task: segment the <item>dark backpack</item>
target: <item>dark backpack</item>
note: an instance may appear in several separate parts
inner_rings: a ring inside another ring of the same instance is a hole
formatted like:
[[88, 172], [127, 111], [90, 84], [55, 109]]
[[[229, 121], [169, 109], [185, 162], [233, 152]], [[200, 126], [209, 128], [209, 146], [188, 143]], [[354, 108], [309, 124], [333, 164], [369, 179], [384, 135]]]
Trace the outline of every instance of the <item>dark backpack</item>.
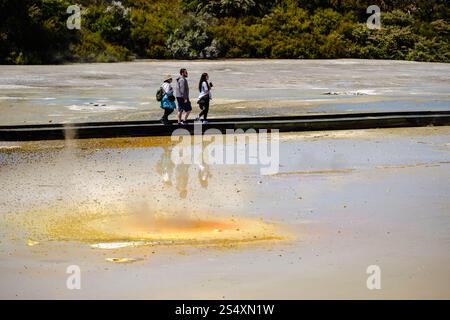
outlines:
[[163, 88], [161, 87], [157, 90], [156, 95], [156, 99], [158, 102], [162, 101], [164, 94]]

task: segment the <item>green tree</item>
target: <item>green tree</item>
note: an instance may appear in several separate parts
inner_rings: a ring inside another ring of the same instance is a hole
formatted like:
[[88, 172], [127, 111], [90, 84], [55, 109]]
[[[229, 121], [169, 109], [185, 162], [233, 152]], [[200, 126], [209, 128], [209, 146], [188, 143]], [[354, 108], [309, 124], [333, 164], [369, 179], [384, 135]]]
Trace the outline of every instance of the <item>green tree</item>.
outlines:
[[270, 0], [266, 1], [246, 0], [184, 0], [182, 3], [183, 8], [187, 11], [193, 11], [197, 13], [207, 13], [217, 17], [241, 17], [249, 15], [260, 15], [270, 8], [276, 1]]
[[5, 0], [0, 0], [0, 63], [23, 64], [29, 64], [52, 63], [62, 61], [66, 59], [69, 52], [70, 43], [77, 40], [77, 34], [66, 27], [66, 21], [68, 17], [66, 10], [70, 3], [64, 0], [17, 0], [13, 1]]
[[174, 58], [187, 59], [210, 58], [217, 58], [220, 54], [219, 49], [209, 30], [209, 26], [213, 18], [205, 16], [194, 15], [190, 14], [187, 19], [169, 38], [167, 42], [167, 45]]
[[132, 23], [131, 32], [132, 47], [134, 52], [140, 57], [161, 58], [171, 58], [172, 54], [167, 44], [169, 38], [179, 26], [182, 19], [182, 13], [178, 3], [174, 7], [172, 1], [147, 2], [143, 5], [136, 6], [131, 8], [131, 19]]

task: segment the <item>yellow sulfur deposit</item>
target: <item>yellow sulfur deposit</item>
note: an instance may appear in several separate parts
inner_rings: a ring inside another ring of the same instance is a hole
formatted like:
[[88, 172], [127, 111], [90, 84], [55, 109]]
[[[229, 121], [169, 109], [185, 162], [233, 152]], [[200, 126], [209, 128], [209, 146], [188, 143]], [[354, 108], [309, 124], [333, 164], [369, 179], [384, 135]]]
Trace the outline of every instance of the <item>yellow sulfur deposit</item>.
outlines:
[[31, 247], [32, 246], [38, 245], [39, 243], [39, 242], [28, 239], [27, 241], [27, 245]]
[[[86, 243], [93, 249], [117, 249], [146, 246], [201, 245], [213, 245], [226, 246], [242, 244], [259, 241], [267, 241], [282, 240], [275, 225], [258, 219], [231, 217], [218, 217], [205, 214], [189, 214], [122, 211], [104, 213], [100, 210], [65, 210], [47, 210], [32, 212], [21, 216], [19, 228], [23, 228], [28, 236], [40, 241], [75, 242]], [[40, 242], [28, 240], [27, 244], [32, 247]]]

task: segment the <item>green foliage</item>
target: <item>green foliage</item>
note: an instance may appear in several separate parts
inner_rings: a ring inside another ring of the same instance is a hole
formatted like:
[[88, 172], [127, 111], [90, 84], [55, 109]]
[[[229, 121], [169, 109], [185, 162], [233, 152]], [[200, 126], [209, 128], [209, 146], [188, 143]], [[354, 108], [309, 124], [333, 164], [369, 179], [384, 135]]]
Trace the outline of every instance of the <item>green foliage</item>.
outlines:
[[382, 21], [383, 25], [388, 26], [398, 26], [405, 27], [410, 26], [412, 25], [414, 21], [413, 17], [409, 14], [405, 12], [399, 10], [395, 10], [391, 12], [388, 12], [382, 15]]
[[205, 13], [219, 17], [241, 17], [249, 15], [260, 15], [276, 2], [272, 0], [265, 1], [249, 0], [200, 0], [188, 1], [184, 0], [182, 3], [182, 7], [186, 12]]
[[69, 44], [77, 40], [77, 36], [72, 32], [66, 28], [66, 8], [71, 4], [67, 1], [63, 0], [0, 0], [0, 62], [12, 64], [37, 64], [41, 63], [62, 61], [67, 57]]
[[128, 61], [133, 59], [131, 52], [127, 49], [121, 46], [110, 43], [104, 40], [99, 33], [83, 32], [80, 43], [73, 48], [73, 57], [76, 61], [85, 62], [111, 62]]
[[432, 21], [425, 29], [428, 37], [423, 36], [419, 36], [414, 47], [410, 52], [407, 58], [408, 60], [425, 61], [435, 61], [450, 62], [450, 44], [449, 40], [450, 36], [450, 23], [442, 19]]
[[44, 63], [55, 63], [69, 61], [108, 62], [130, 60], [134, 58], [180, 58], [184, 59], [245, 58], [339, 58], [399, 59], [449, 62], [450, 10], [446, 0], [392, 0], [376, 1], [382, 9], [382, 30], [371, 30], [366, 27], [368, 1], [358, 0], [270, 0], [266, 1], [246, 0], [123, 0], [119, 2], [108, 0], [77, 0], [82, 6], [82, 30], [70, 30], [66, 29], [67, 7], [72, 4], [70, 0], [0, 0], [0, 63], [21, 64]]
[[131, 20], [132, 24], [131, 33], [132, 49], [139, 57], [158, 58], [171, 58], [172, 54], [166, 44], [169, 37], [178, 26], [181, 21], [181, 11], [179, 7], [173, 7], [173, 1], [153, 1], [144, 3], [146, 5], [139, 5], [131, 8]]
[[371, 59], [406, 59], [409, 52], [414, 46], [416, 38], [410, 27], [403, 28], [396, 26], [389, 26], [380, 30], [368, 30], [364, 24], [360, 24], [353, 31], [350, 39], [352, 44], [351, 51], [351, 55], [358, 55], [362, 58]]
[[212, 19], [191, 15], [189, 15], [182, 25], [178, 28], [175, 31], [169, 38], [167, 42], [167, 45], [173, 57], [179, 59], [215, 58], [218, 58], [218, 49], [215, 41], [213, 44], [213, 39], [208, 29], [209, 24], [208, 23]]
[[130, 44], [130, 33], [131, 28], [130, 9], [125, 7], [119, 2], [114, 2], [110, 5], [106, 6], [92, 7], [87, 10], [87, 14], [84, 15], [86, 26], [93, 32], [97, 32], [106, 41], [111, 43], [128, 47]]

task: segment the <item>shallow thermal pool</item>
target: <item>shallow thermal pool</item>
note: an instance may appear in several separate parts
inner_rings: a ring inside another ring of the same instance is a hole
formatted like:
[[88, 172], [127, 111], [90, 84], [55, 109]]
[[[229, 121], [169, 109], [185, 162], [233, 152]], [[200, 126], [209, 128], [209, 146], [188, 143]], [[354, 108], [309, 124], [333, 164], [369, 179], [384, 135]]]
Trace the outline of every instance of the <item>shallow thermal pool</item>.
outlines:
[[[278, 173], [264, 175], [256, 165], [176, 165], [169, 160], [174, 146], [169, 137], [35, 142], [0, 142], [0, 271], [1, 297], [159, 298], [449, 298], [450, 240], [450, 138], [450, 127], [336, 131], [280, 134], [280, 160]], [[83, 271], [83, 290], [76, 292], [65, 289], [66, 267], [77, 264]], [[383, 269], [383, 290], [375, 292], [366, 289], [366, 268], [374, 263]]]

